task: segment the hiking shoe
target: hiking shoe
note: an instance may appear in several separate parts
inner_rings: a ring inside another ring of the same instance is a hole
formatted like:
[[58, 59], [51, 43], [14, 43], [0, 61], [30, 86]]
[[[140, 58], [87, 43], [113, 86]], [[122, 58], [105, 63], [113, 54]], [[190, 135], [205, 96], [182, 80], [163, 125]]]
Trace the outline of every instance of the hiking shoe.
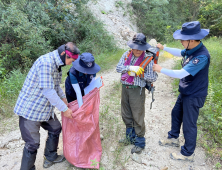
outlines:
[[187, 161], [194, 162], [194, 154], [193, 154], [190, 156], [186, 156], [182, 155], [179, 151], [179, 153], [171, 153], [170, 156], [172, 159], [177, 160], [182, 160]]
[[171, 138], [166, 138], [168, 139], [159, 140], [159, 145], [164, 146], [172, 146], [179, 147], [180, 146], [179, 139]]
[[140, 154], [144, 148], [142, 148], [138, 146], [134, 146], [131, 150], [132, 155], [134, 153]]
[[122, 139], [120, 139], [119, 142], [120, 143], [124, 144], [126, 146], [132, 144], [130, 140], [126, 138]]
[[45, 157], [44, 160], [43, 167], [46, 168], [48, 168], [52, 166], [53, 164], [63, 162], [65, 159], [66, 158], [62, 155], [58, 155], [58, 157], [53, 161], [48, 161]]

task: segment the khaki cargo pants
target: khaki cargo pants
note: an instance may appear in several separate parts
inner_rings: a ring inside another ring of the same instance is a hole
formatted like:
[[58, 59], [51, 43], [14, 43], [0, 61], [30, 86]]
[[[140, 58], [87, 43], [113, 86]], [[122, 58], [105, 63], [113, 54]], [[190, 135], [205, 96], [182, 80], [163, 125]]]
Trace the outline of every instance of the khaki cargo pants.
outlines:
[[126, 128], [134, 128], [137, 136], [140, 137], [144, 137], [145, 133], [145, 124], [144, 120], [145, 114], [145, 87], [142, 88], [138, 86], [130, 86], [122, 85], [121, 105], [121, 110], [122, 118], [126, 126]]

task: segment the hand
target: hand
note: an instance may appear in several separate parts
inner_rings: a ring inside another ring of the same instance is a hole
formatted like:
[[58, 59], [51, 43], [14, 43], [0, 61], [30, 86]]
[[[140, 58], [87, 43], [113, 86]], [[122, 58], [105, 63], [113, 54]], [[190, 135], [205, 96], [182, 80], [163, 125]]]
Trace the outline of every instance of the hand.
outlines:
[[137, 74], [131, 71], [128, 71], [128, 74], [131, 76], [135, 76]]
[[160, 72], [162, 68], [162, 67], [157, 64], [154, 64], [152, 68], [153, 68], [153, 71], [157, 71], [159, 74]]
[[63, 98], [62, 100], [68, 107], [68, 103], [66, 98]]
[[135, 72], [137, 75], [138, 76], [144, 72], [144, 69], [142, 67], [138, 66], [130, 66], [129, 69], [129, 71]]
[[72, 119], [72, 110], [68, 108], [64, 113], [63, 111], [64, 116], [68, 118]]
[[158, 48], [162, 50], [164, 49], [164, 46], [161, 44], [159, 43], [155, 46]]

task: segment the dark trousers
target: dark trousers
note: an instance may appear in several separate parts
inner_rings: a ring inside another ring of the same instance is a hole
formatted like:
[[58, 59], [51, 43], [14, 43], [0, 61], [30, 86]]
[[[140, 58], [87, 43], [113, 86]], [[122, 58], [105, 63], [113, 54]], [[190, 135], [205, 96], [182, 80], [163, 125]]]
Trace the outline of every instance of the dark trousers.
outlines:
[[142, 88], [142, 91], [140, 87], [130, 88], [126, 88], [126, 86], [122, 86], [121, 106], [121, 110], [122, 118], [126, 126], [126, 135], [129, 133], [134, 134], [135, 132], [135, 139], [131, 139], [129, 140], [135, 141], [135, 145], [140, 147], [143, 148], [145, 147], [145, 137], [144, 139], [145, 131], [145, 124], [144, 120], [145, 114], [145, 88]]
[[185, 142], [184, 146], [181, 146], [181, 154], [185, 156], [189, 156], [193, 154], [196, 146], [197, 130], [197, 121], [199, 113], [199, 108], [203, 107], [206, 97], [198, 97], [184, 96], [180, 94], [177, 99], [176, 103], [173, 109], [171, 114], [172, 118], [172, 122], [171, 131], [168, 132], [168, 138], [178, 138], [179, 136], [181, 125], [183, 122], [183, 132], [185, 140]]
[[44, 155], [47, 160], [49, 161], [53, 161], [58, 157], [57, 153], [57, 149], [59, 140], [59, 133], [60, 135], [62, 129], [59, 121], [55, 115], [54, 119], [53, 120], [51, 116], [48, 121], [43, 122], [33, 121], [26, 119], [21, 116], [19, 118], [19, 125], [22, 137], [22, 138], [25, 142], [25, 148], [24, 146], [22, 161], [20, 170], [35, 170], [35, 162], [37, 151], [39, 147], [40, 143], [40, 132], [39, 134], [40, 127], [48, 131], [48, 137], [46, 143]]

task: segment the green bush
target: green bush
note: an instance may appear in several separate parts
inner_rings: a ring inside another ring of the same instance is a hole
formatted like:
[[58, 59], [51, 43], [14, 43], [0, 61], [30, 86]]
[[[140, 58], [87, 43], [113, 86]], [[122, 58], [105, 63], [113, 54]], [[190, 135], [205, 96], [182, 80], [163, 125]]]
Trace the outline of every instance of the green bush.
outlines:
[[203, 28], [210, 28], [210, 36], [222, 36], [222, 15], [221, 17], [222, 9], [222, 1], [220, 0], [204, 0], [185, 0], [181, 1], [175, 0], [148, 0], [150, 1], [142, 0], [132, 0], [132, 5], [134, 12], [137, 17], [136, 21], [140, 32], [142, 32], [146, 35], [159, 41], [163, 41], [168, 44], [172, 39], [172, 35], [175, 30], [180, 29], [182, 24], [186, 22], [197, 20], [201, 22]]
[[38, 1], [24, 0], [18, 1], [14, 0], [10, 1], [5, 0], [0, 2], [0, 43], [1, 41], [0, 50], [0, 79], [6, 76], [14, 69], [21, 69], [22, 72], [31, 66], [33, 62], [40, 56], [55, 49], [66, 42], [71, 41], [75, 42], [79, 46], [81, 51], [87, 51], [96, 54], [102, 53], [106, 51], [115, 50], [116, 48], [113, 40], [104, 29], [102, 23], [97, 20], [83, 5], [88, 0], [64, 0], [60, 1], [48, 0]]
[[210, 2], [204, 2], [200, 9], [200, 12], [198, 17], [200, 22], [201, 22], [203, 28], [207, 28], [210, 29], [210, 35], [219, 36], [221, 36], [222, 34], [222, 2], [218, 3], [220, 2], [215, 3], [217, 2], [212, 3], [212, 1], [208, 1]]
[[211, 61], [209, 71], [209, 82], [208, 95], [204, 106], [202, 110], [201, 109], [200, 117], [198, 120], [198, 124], [205, 130], [210, 133], [210, 138], [214, 138], [212, 139], [217, 143], [222, 144], [222, 114], [221, 116], [222, 110], [222, 72], [221, 68], [222, 62], [221, 58], [222, 54], [222, 48], [221, 44], [222, 42], [222, 38], [219, 38], [213, 37], [204, 42], [205, 45], [208, 49], [211, 55]]
[[141, 0], [133, 0], [131, 4], [134, 10], [134, 12], [137, 17], [137, 24], [139, 28], [139, 31], [150, 37], [157, 39], [159, 41], [163, 41], [168, 42], [172, 41], [172, 35], [174, 31], [181, 28], [182, 23], [192, 20], [195, 20], [197, 17], [197, 10], [200, 5], [200, 3], [198, 0], [194, 1], [188, 0], [183, 1], [173, 0], [153, 0], [149, 1]]
[[0, 96], [5, 99], [10, 99], [17, 98], [18, 95], [23, 85], [24, 81], [26, 77], [26, 73], [23, 74], [19, 69], [17, 70], [11, 71], [10, 75], [9, 73], [9, 78], [5, 79], [1, 84], [0, 92]]

